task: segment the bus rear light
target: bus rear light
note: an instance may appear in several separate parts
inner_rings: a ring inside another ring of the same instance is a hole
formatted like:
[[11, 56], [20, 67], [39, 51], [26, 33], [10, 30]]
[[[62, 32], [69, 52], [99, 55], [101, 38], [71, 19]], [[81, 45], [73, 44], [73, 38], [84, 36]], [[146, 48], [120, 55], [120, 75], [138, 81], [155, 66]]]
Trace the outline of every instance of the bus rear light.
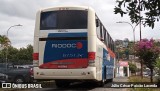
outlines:
[[34, 67], [38, 66], [39, 60], [39, 53], [33, 53], [32, 57], [33, 55], [33, 66], [36, 66]]
[[88, 60], [88, 66], [95, 66], [95, 60]]
[[95, 66], [95, 52], [88, 52], [88, 66]]
[[95, 52], [88, 52], [88, 60], [95, 60]]
[[33, 53], [33, 60], [39, 60], [39, 53]]
[[33, 66], [36, 67], [38, 66], [39, 62], [40, 61], [34, 60], [33, 62]]

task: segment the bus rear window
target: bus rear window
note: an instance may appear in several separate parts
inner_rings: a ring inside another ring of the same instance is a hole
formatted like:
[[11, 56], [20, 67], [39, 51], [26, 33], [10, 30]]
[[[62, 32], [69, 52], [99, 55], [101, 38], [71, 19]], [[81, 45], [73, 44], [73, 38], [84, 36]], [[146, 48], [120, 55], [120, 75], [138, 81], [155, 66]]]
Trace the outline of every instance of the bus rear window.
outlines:
[[87, 27], [87, 11], [77, 10], [63, 10], [59, 11], [55, 11], [43, 12], [41, 14], [40, 26], [40, 30], [44, 30], [57, 29], [86, 29]]

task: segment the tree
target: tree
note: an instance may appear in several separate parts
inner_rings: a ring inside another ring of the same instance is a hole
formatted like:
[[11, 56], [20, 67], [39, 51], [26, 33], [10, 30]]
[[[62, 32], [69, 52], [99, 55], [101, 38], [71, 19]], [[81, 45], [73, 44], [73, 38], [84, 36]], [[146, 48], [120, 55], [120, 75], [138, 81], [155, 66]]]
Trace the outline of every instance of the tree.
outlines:
[[136, 55], [139, 56], [140, 59], [144, 61], [142, 62], [150, 69], [151, 73], [151, 77], [150, 78], [151, 82], [153, 82], [153, 70], [155, 66], [156, 62], [156, 60], [159, 56], [160, 52], [160, 48], [156, 46], [156, 45], [153, 39], [150, 40], [146, 39], [142, 39], [142, 40], [138, 42], [135, 46], [136, 48], [135, 47], [136, 51]]
[[134, 42], [130, 41], [132, 42], [129, 42], [128, 47], [129, 53], [130, 55], [134, 55]]
[[7, 48], [10, 44], [10, 41], [7, 36], [3, 35], [0, 35], [0, 58], [1, 60], [0, 61], [3, 62], [4, 62], [6, 55], [6, 46]]
[[26, 47], [27, 53], [27, 57], [29, 61], [30, 61], [34, 60], [32, 58], [33, 50], [33, 46], [31, 45], [27, 45], [27, 49]]
[[158, 74], [157, 82], [159, 83], [158, 85], [160, 86], [160, 58], [159, 57], [156, 61], [156, 66], [155, 64], [156, 68], [155, 68]]
[[137, 70], [137, 66], [136, 65], [129, 62], [129, 68], [131, 72], [131, 73], [135, 73]]
[[17, 55], [19, 59], [19, 63], [23, 64], [27, 64], [32, 62], [33, 46], [31, 45], [27, 45], [27, 48], [20, 48], [18, 54]]
[[[24, 47], [19, 49], [18, 49], [11, 46], [8, 47], [8, 59], [10, 63], [19, 64], [28, 64], [32, 63], [32, 59], [33, 47], [32, 45], [28, 45], [25, 49]], [[6, 48], [4, 48], [4, 49], [0, 51], [0, 62], [5, 62], [6, 52]]]
[[19, 51], [18, 49], [11, 46], [9, 47], [8, 48], [8, 61], [12, 63], [16, 63], [19, 59], [17, 55]]
[[[154, 28], [154, 25], [155, 21], [159, 21], [160, 17], [160, 0], [117, 0], [118, 5], [116, 6], [115, 6], [114, 10], [115, 14], [118, 14], [118, 12], [121, 16], [122, 18], [124, 14], [128, 14], [130, 17], [131, 22], [134, 23], [138, 24], [142, 19], [145, 22], [143, 23], [145, 27], [147, 25], [150, 27]], [[141, 13], [143, 12], [143, 16], [140, 15], [142, 15]]]
[[160, 76], [160, 59], [159, 57], [156, 61], [156, 67], [158, 68], [158, 72]]
[[0, 35], [0, 43], [2, 47], [6, 47], [6, 46], [10, 45], [10, 41], [7, 36], [3, 35]]

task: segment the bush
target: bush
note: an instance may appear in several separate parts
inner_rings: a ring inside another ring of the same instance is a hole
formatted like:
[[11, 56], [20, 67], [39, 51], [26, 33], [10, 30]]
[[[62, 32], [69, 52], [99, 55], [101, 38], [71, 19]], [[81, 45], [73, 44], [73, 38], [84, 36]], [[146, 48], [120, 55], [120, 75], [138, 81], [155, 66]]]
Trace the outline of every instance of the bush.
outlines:
[[137, 70], [137, 68], [135, 64], [129, 63], [129, 68], [131, 72], [131, 73], [135, 73]]

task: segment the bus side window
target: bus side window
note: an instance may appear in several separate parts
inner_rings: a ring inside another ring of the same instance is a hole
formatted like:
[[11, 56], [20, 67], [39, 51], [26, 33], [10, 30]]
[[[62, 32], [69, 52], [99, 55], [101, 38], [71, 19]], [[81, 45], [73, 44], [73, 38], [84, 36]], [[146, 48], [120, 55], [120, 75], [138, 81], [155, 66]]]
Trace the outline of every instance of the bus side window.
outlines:
[[113, 40], [111, 38], [111, 49], [113, 52]]
[[115, 52], [115, 45], [113, 40], [113, 52]]
[[110, 36], [110, 48], [112, 51], [112, 38]]
[[112, 39], [112, 50], [114, 53], [114, 41]]
[[108, 38], [107, 31], [105, 31], [105, 43], [107, 47], [108, 45]]
[[97, 25], [98, 23], [98, 28], [97, 26], [96, 29], [97, 36], [100, 40], [101, 36], [100, 30], [100, 26], [99, 22], [100, 23], [98, 19], [96, 19], [96, 27]]
[[103, 43], [104, 41], [104, 37], [103, 26], [101, 22], [100, 25], [100, 39]]
[[106, 31], [104, 27], [103, 28], [103, 37], [105, 45], [107, 45], [106, 40]]
[[113, 52], [113, 41], [111, 37], [111, 49]]
[[111, 50], [111, 37], [109, 35], [109, 47]]
[[107, 37], [108, 45], [107, 45], [110, 49], [110, 38], [108, 32], [107, 35], [108, 39]]
[[99, 19], [96, 19], [96, 27], [99, 27], [100, 23], [99, 25]]

